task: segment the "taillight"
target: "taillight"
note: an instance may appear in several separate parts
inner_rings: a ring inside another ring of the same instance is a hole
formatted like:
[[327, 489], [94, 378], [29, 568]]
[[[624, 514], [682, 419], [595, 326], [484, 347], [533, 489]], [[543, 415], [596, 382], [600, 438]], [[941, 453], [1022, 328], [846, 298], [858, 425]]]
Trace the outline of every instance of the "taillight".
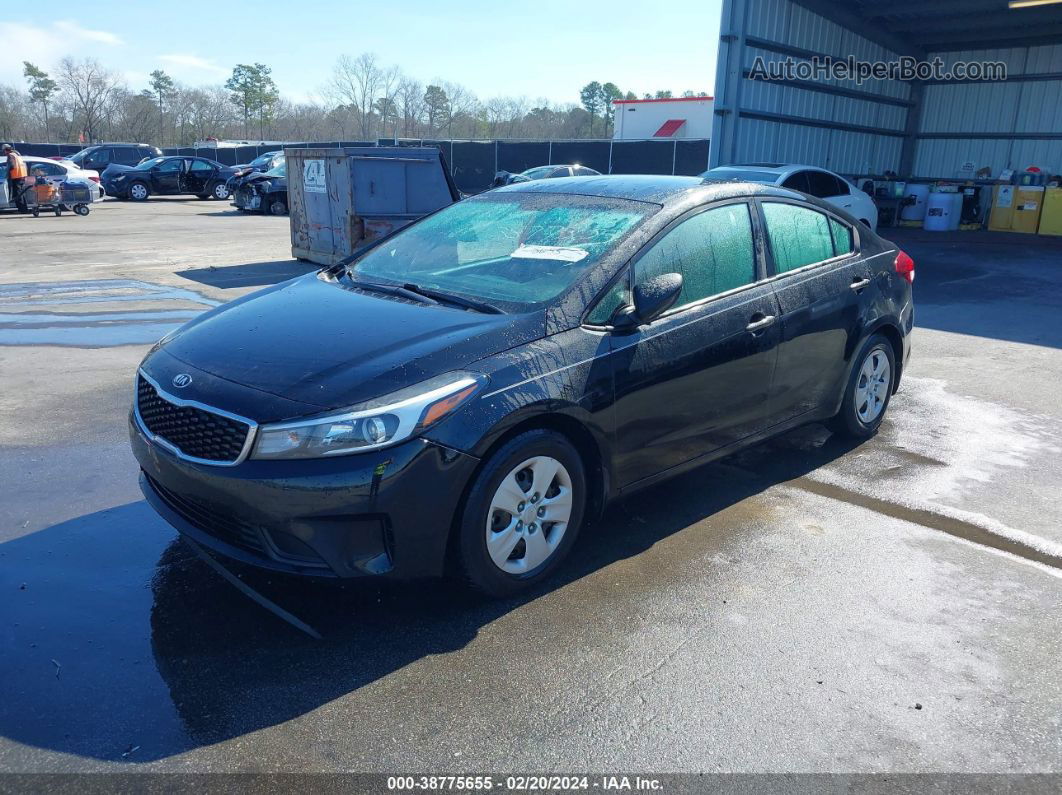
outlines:
[[100, 177], [98, 176], [93, 176], [89, 175], [89, 180], [95, 183], [100, 183]]
[[894, 266], [896, 272], [910, 283], [913, 283], [915, 275], [915, 264], [912, 258], [900, 249], [895, 259]]

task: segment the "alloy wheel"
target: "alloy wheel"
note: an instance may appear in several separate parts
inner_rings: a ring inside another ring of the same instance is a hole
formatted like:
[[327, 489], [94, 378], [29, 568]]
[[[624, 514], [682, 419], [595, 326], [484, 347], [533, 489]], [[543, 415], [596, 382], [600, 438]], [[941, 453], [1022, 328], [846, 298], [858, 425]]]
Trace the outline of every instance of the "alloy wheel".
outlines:
[[888, 358], [884, 349], [876, 346], [868, 354], [862, 364], [855, 386], [855, 396], [854, 403], [858, 417], [865, 424], [872, 424], [883, 411], [891, 384], [891, 370]]
[[511, 574], [523, 574], [538, 568], [554, 554], [563, 539], [572, 514], [573, 498], [571, 476], [561, 462], [549, 456], [535, 456], [514, 467], [500, 483], [491, 501], [486, 520], [486, 545], [490, 558], [499, 569]]

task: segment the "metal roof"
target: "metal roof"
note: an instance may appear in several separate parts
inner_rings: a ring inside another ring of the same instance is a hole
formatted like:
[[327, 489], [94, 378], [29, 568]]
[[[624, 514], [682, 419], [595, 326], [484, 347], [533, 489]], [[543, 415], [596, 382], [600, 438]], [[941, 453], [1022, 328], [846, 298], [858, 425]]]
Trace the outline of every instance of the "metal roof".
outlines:
[[898, 0], [891, 2], [876, 0], [794, 0], [799, 4], [896, 52], [915, 55], [939, 52], [1062, 43], [1062, 3], [1041, 4], [1010, 9], [1008, 0]]

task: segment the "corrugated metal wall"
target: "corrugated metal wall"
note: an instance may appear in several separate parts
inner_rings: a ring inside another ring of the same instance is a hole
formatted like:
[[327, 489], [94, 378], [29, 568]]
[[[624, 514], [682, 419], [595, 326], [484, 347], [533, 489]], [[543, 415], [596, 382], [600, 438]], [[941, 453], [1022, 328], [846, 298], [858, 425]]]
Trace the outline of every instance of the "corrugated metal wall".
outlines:
[[711, 165], [770, 161], [809, 163], [850, 175], [908, 171], [916, 177], [970, 177], [963, 164], [991, 168], [993, 175], [1006, 168], [1023, 169], [1032, 165], [1057, 174], [1062, 170], [1062, 44], [938, 53], [947, 67], [958, 61], [1002, 61], [1008, 65], [1008, 82], [910, 85], [901, 81], [819, 81], [812, 87], [747, 78], [758, 56], [767, 64], [791, 57], [799, 61], [812, 54], [869, 61], [895, 61], [900, 55], [812, 11], [794, 0], [724, 0], [716, 91], [716, 112], [710, 157]]
[[1051, 173], [1062, 173], [1062, 140], [1057, 139], [1062, 130], [1062, 80], [1028, 79], [1037, 75], [1062, 74], [1062, 44], [1057, 45], [938, 53], [949, 67], [957, 61], [1003, 61], [1008, 67], [1009, 82], [928, 85], [925, 90], [919, 134], [942, 137], [919, 138], [913, 170], [917, 175], [941, 177], [962, 176], [960, 166], [970, 160], [976, 168], [990, 167], [994, 175], [1007, 168], [1023, 169], [1033, 164]]
[[[819, 165], [845, 174], [872, 173], [898, 169], [907, 117], [910, 86], [899, 81], [866, 82], [826, 80], [822, 84], [862, 96], [832, 94], [784, 83], [748, 79], [744, 77], [760, 56], [767, 65], [805, 51], [841, 58], [851, 54], [862, 61], [893, 60], [899, 56], [883, 47], [788, 0], [725, 0], [716, 92], [716, 114], [711, 161], [713, 165], [744, 162], [779, 161]], [[815, 126], [771, 117], [780, 115], [819, 123]], [[768, 41], [788, 53], [759, 44]], [[864, 128], [855, 131], [840, 126]], [[876, 98], [898, 101], [883, 103]]]

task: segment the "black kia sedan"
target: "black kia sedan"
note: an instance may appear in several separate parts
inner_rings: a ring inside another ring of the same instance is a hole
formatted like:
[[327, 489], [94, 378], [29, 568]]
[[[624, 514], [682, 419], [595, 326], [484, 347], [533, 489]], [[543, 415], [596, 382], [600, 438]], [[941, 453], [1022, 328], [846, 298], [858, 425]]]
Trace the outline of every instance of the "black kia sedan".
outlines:
[[268, 288], [207, 312], [155, 345], [138, 369], [130, 428], [144, 493], [156, 510], [188, 538], [225, 556], [283, 572], [344, 578], [361, 575], [407, 577], [455, 573], [490, 595], [506, 595], [544, 579], [562, 562], [580, 531], [611, 500], [805, 423], [824, 421], [839, 433], [865, 438], [877, 431], [910, 354], [914, 263], [907, 255], [836, 207], [785, 188], [678, 177], [609, 176], [535, 181], [498, 189], [444, 208], [333, 267]]
[[194, 195], [201, 199], [216, 199], [223, 200], [229, 197], [227, 182], [234, 172], [233, 168], [205, 158], [176, 156], [164, 156], [150, 159], [134, 167], [111, 164], [101, 176], [102, 183], [108, 195], [142, 202], [152, 195]]

